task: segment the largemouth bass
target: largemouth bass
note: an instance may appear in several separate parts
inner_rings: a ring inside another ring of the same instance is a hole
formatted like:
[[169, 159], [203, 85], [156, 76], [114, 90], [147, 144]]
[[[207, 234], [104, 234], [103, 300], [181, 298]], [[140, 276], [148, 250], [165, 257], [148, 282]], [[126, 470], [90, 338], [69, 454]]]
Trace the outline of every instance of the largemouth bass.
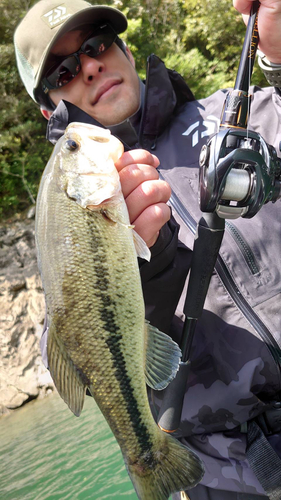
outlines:
[[57, 144], [43, 174], [38, 194], [36, 212], [36, 240], [39, 266], [45, 295], [49, 328], [47, 350], [50, 372], [59, 393], [75, 415], [79, 416], [83, 407], [86, 389], [90, 391], [107, 421], [121, 449], [126, 467], [139, 498], [143, 500], [165, 500], [173, 492], [195, 486], [202, 477], [202, 464], [198, 457], [172, 437], [160, 430], [152, 416], [147, 397], [146, 383], [157, 389], [165, 388], [177, 372], [181, 353], [176, 343], [145, 321], [144, 303], [137, 259], [137, 255], [149, 259], [150, 253], [142, 239], [133, 231], [120, 185], [119, 176], [114, 164], [123, 152], [123, 146], [109, 131], [90, 125], [74, 123], [69, 125]]

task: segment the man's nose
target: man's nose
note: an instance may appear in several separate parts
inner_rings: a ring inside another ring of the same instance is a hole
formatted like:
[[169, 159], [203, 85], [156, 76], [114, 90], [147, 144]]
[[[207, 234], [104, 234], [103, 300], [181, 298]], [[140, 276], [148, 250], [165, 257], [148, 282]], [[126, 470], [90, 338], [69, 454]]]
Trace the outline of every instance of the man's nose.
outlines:
[[92, 81], [98, 73], [101, 73], [104, 69], [104, 63], [99, 59], [101, 58], [94, 58], [90, 57], [85, 54], [81, 54], [80, 57], [81, 66], [81, 70], [85, 83], [88, 83]]

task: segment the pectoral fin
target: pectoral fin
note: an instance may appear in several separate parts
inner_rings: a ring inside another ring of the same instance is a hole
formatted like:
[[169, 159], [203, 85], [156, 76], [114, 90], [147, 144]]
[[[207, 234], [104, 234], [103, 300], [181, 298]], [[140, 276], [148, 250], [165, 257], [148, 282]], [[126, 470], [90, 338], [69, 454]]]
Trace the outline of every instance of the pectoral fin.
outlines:
[[148, 261], [150, 261], [151, 257], [151, 253], [148, 247], [145, 242], [138, 233], [134, 230], [133, 231], [133, 235], [136, 252], [138, 257], [142, 258]]
[[123, 226], [130, 228], [134, 226], [129, 226], [122, 221], [120, 214], [117, 213], [119, 212], [114, 212], [114, 211], [107, 208], [102, 208], [100, 211], [104, 217], [105, 217], [109, 220], [117, 224], [119, 224]]
[[108, 209], [102, 209], [101, 212], [105, 217], [111, 221], [122, 225], [129, 229], [133, 230], [133, 239], [136, 251], [138, 257], [142, 258], [148, 261], [150, 261], [151, 257], [151, 253], [148, 247], [145, 242], [137, 232], [133, 229], [134, 227], [133, 225], [129, 225], [123, 222], [120, 217], [120, 214], [114, 212]]
[[75, 366], [63, 347], [62, 343], [59, 340], [51, 327], [50, 326], [48, 336], [47, 351], [49, 367], [52, 378], [59, 393], [70, 409], [76, 416], [79, 416], [83, 407], [86, 389], [86, 386], [82, 380], [80, 375]]
[[161, 390], [167, 387], [170, 382], [175, 377], [178, 370], [181, 357], [181, 351], [177, 343], [173, 341], [170, 337], [157, 329], [146, 322], [145, 346], [146, 350], [146, 368], [145, 373], [147, 385], [156, 390]]

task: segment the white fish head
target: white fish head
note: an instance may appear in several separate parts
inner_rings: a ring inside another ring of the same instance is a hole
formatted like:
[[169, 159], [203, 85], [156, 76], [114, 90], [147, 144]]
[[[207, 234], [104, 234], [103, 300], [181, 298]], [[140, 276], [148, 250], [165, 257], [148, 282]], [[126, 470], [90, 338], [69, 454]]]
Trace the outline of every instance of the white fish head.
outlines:
[[122, 143], [115, 137], [111, 134], [110, 130], [88, 124], [78, 123], [71, 123], [66, 129], [64, 136], [60, 139], [59, 154], [59, 168], [64, 187], [68, 196], [73, 199], [84, 208], [88, 206], [94, 207], [98, 207], [106, 201], [117, 202], [122, 196], [119, 175], [114, 164], [123, 153], [124, 149]]

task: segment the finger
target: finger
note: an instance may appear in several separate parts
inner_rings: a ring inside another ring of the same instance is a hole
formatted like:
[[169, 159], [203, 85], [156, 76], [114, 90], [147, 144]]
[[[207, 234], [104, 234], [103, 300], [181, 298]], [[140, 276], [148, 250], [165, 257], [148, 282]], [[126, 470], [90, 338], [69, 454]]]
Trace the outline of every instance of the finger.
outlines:
[[159, 203], [154, 205], [147, 207], [141, 214], [134, 222], [134, 228], [137, 233], [141, 236], [149, 247], [153, 246], [157, 239], [160, 231], [164, 224], [169, 221], [171, 215], [171, 211], [168, 205], [164, 203]]
[[115, 165], [118, 171], [122, 170], [125, 167], [131, 164], [144, 164], [152, 166], [156, 169], [159, 165], [159, 160], [156, 156], [145, 150], [139, 149], [127, 151], [118, 159]]
[[152, 181], [145, 181], [140, 185], [126, 198], [126, 202], [128, 209], [131, 223], [133, 223], [145, 209], [152, 205], [160, 203], [166, 203], [169, 199], [171, 195], [171, 189], [168, 183], [164, 181], [160, 180], [156, 180]]
[[153, 180], [157, 180], [159, 177], [157, 170], [153, 167], [149, 165], [135, 164], [130, 164], [122, 169], [119, 173], [122, 190], [123, 194], [125, 198], [141, 184], [146, 181]]
[[251, 10], [252, 4], [254, 0], [233, 0], [233, 5], [236, 10], [242, 14], [249, 14]]
[[[281, 41], [281, 2], [274, 0], [260, 0], [260, 4], [258, 18], [259, 48], [267, 57], [271, 62], [280, 64], [281, 58], [280, 39]], [[234, 0], [233, 3], [235, 8], [243, 14], [244, 21], [247, 23], [248, 17], [253, 0]]]

